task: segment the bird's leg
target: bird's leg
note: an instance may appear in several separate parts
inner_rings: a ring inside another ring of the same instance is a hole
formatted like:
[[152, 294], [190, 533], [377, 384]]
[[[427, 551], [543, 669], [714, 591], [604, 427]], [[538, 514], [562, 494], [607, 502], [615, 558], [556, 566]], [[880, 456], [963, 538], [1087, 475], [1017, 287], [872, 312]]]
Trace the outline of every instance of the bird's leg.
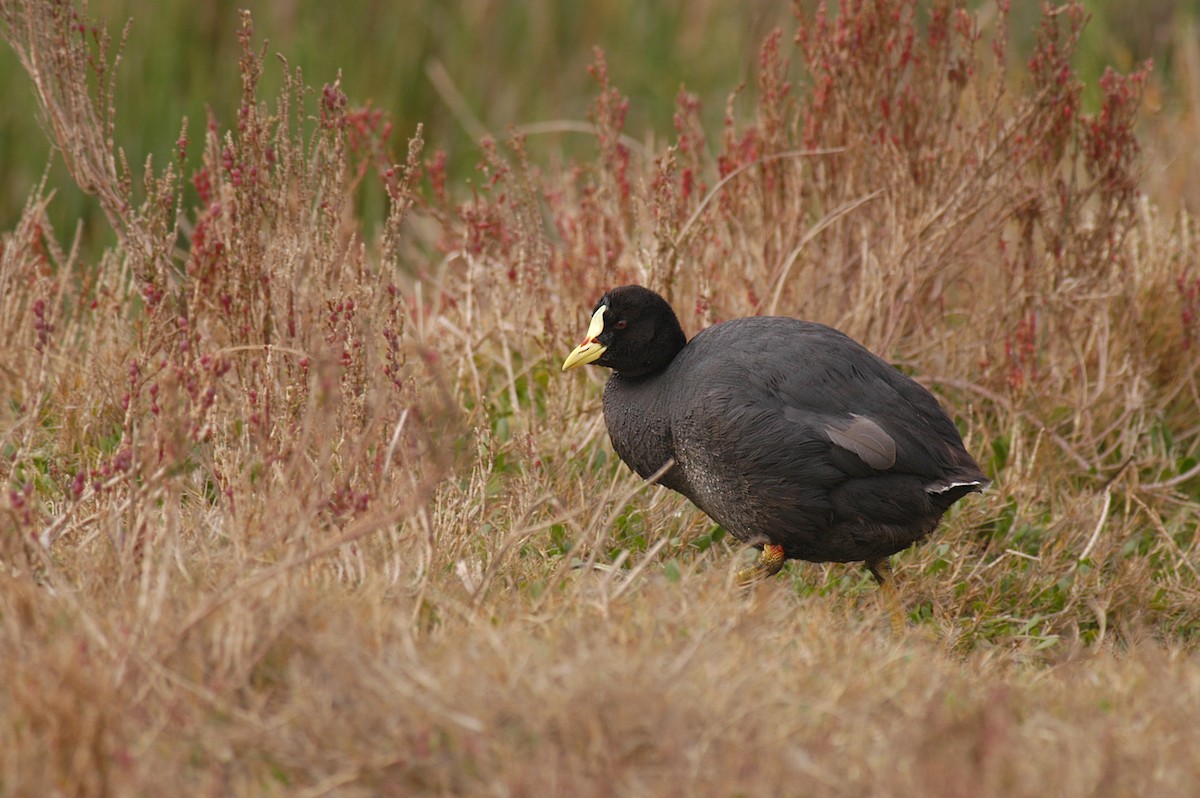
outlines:
[[877, 560], [869, 561], [865, 564], [877, 582], [885, 600], [888, 606], [893, 633], [898, 637], [903, 633], [906, 627], [903, 609], [895, 584], [889, 559], [885, 557]]
[[781, 545], [765, 544], [756, 562], [753, 566], [740, 570], [735, 577], [739, 586], [745, 587], [774, 575], [782, 569], [785, 561], [784, 549]]

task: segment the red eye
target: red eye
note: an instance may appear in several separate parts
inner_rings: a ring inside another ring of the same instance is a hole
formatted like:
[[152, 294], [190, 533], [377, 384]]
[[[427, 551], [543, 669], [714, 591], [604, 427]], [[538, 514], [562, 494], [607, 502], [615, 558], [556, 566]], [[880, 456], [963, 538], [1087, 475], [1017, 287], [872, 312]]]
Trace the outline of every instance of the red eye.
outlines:
[[622, 330], [626, 328], [628, 324], [626, 320], [622, 319], [617, 321], [614, 327], [618, 330]]

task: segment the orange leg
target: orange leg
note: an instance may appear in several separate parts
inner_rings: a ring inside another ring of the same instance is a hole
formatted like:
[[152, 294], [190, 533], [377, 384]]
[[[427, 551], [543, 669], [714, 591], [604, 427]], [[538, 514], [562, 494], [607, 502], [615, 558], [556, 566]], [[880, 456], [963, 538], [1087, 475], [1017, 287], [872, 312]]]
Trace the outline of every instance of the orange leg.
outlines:
[[738, 585], [744, 587], [773, 576], [781, 570], [785, 561], [783, 546], [772, 544], [765, 544], [755, 565], [744, 569], [737, 573], [736, 578]]

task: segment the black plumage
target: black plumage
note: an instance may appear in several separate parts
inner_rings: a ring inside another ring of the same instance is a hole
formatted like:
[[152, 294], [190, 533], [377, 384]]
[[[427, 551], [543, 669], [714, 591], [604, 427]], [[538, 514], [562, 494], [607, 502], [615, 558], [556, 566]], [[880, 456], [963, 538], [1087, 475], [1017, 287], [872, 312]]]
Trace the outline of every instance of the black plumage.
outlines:
[[929, 392], [843, 333], [821, 324], [780, 317], [740, 318], [709, 327], [688, 342], [672, 309], [658, 294], [637, 285], [610, 289], [597, 304], [586, 339], [567, 359], [563, 370], [591, 362], [613, 369], [604, 391], [604, 414], [612, 445], [623, 461], [645, 479], [673, 462], [657, 481], [684, 495], [737, 538], [764, 550], [757, 566], [739, 575], [746, 582], [777, 572], [788, 557], [810, 561], [866, 562], [881, 584], [886, 580], [888, 557], [929, 535], [952, 503], [988, 483], [947, 414]]

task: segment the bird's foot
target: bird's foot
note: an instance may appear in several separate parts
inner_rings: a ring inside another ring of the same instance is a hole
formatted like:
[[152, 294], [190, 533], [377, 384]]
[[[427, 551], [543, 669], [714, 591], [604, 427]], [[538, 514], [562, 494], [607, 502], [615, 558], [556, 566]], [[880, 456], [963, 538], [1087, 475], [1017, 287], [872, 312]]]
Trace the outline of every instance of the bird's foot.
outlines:
[[785, 561], [783, 546], [772, 544], [765, 544], [756, 562], [753, 566], [740, 570], [736, 576], [737, 584], [741, 587], [745, 587], [773, 576], [781, 570]]
[[879, 585], [879, 590], [888, 608], [892, 629], [894, 636], [899, 637], [903, 634], [906, 628], [905, 613], [898, 593], [896, 589], [890, 563], [887, 557], [879, 560], [871, 561], [866, 563], [868, 569]]

